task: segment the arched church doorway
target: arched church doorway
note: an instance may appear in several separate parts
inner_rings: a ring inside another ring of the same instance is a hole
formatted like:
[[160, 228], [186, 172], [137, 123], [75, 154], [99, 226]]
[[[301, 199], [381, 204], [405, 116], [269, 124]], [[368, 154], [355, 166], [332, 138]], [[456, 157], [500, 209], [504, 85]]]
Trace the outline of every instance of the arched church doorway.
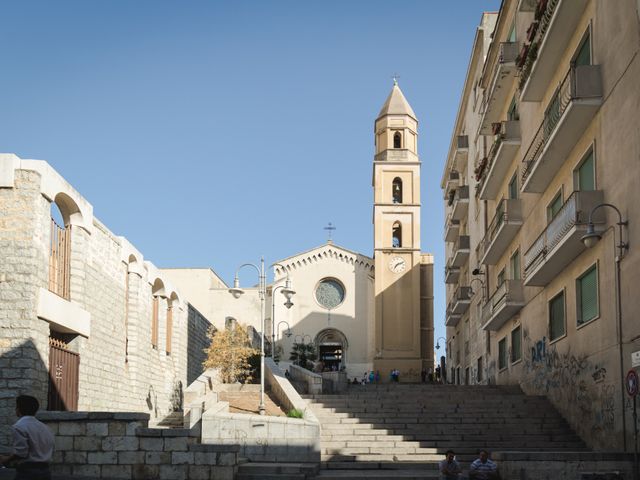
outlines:
[[330, 371], [338, 371], [346, 367], [348, 343], [346, 337], [341, 331], [331, 328], [320, 331], [316, 336], [315, 343], [318, 349], [318, 359], [323, 362], [324, 369]]

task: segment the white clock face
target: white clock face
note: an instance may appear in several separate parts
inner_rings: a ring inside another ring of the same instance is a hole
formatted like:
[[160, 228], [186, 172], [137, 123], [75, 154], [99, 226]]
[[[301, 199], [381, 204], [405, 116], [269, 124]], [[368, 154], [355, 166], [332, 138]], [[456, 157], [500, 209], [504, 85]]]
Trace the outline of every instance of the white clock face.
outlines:
[[397, 257], [392, 257], [389, 263], [389, 267], [391, 271], [395, 273], [399, 273], [403, 272], [406, 268], [406, 263], [404, 259], [396, 256]]

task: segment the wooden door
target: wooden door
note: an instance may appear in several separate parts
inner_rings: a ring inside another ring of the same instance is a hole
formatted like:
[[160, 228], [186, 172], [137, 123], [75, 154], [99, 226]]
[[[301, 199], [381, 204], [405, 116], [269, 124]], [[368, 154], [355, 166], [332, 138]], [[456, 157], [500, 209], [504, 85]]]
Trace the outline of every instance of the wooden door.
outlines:
[[48, 410], [59, 411], [77, 411], [78, 402], [79, 364], [80, 358], [78, 354], [69, 350], [67, 344], [60, 340], [49, 337], [49, 344], [50, 348], [49, 355], [49, 377]]

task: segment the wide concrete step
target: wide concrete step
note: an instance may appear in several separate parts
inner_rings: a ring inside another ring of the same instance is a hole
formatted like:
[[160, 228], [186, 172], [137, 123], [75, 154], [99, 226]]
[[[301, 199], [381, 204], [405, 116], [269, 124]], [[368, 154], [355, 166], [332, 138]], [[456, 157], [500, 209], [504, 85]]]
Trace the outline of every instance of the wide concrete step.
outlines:
[[264, 462], [247, 462], [239, 465], [238, 472], [236, 478], [238, 480], [258, 480], [263, 479], [268, 480], [272, 479], [295, 480], [303, 480], [314, 477], [319, 472], [319, 464], [315, 463], [286, 463]]
[[410, 470], [401, 470], [393, 472], [388, 470], [358, 470], [348, 469], [346, 470], [323, 470], [315, 478], [319, 480], [361, 480], [365, 479], [388, 480], [402, 479], [403, 480], [436, 480], [440, 478], [438, 471]]

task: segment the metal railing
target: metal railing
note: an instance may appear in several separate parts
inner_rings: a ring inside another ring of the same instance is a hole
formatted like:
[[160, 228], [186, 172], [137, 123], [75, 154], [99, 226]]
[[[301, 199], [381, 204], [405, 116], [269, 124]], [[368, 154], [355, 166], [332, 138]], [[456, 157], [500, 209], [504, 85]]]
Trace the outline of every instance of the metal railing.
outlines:
[[498, 234], [502, 225], [509, 220], [521, 220], [521, 203], [519, 199], [502, 199], [498, 204], [495, 214], [486, 231], [485, 235], [479, 244], [478, 254], [478, 258], [482, 259], [493, 241]]
[[506, 63], [515, 62], [516, 58], [519, 53], [518, 42], [501, 42], [500, 45], [499, 60], [498, 58], [499, 63]]
[[466, 249], [466, 250], [470, 249], [470, 237], [467, 235], [460, 235], [454, 244], [453, 248], [453, 252], [454, 254], [460, 250]]
[[71, 226], [63, 227], [58, 225], [53, 218], [51, 218], [50, 227], [49, 271], [49, 290], [63, 298], [69, 300], [70, 298], [70, 263], [71, 241]]
[[[560, 243], [565, 236], [575, 225], [586, 224], [588, 221], [588, 216], [591, 208], [602, 201], [602, 191], [574, 191], [544, 230], [528, 249], [524, 255], [524, 274], [526, 278], [534, 268], [541, 263], [549, 252]], [[597, 218], [593, 220], [599, 224], [602, 218]]]
[[593, 65], [576, 66], [572, 65], [565, 77], [552, 98], [544, 114], [544, 118], [535, 135], [523, 159], [523, 166], [521, 176], [523, 186], [536, 165], [548, 141], [571, 102], [576, 99], [593, 98], [601, 97], [601, 88], [597, 81], [593, 81], [593, 75], [599, 75], [599, 66]]
[[469, 145], [468, 139], [468, 135], [458, 135], [457, 138], [457, 149], [468, 149]]

